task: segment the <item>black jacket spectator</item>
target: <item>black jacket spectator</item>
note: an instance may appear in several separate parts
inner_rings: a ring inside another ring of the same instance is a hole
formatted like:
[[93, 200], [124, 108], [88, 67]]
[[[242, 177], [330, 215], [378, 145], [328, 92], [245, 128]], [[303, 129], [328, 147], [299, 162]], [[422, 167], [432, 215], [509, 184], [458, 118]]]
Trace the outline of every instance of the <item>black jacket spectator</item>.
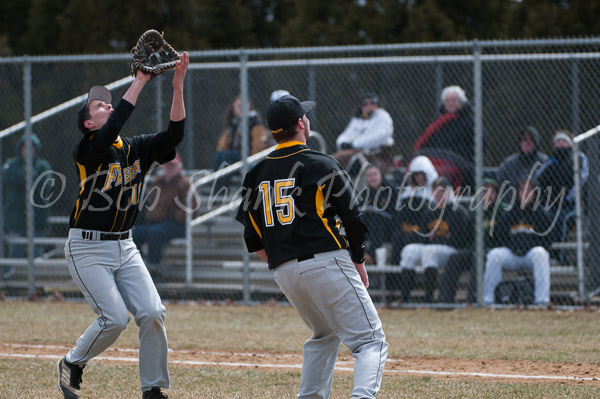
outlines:
[[533, 201], [523, 208], [515, 203], [511, 208], [507, 208], [498, 221], [496, 234], [498, 235], [498, 239], [497, 243], [499, 247], [507, 247], [514, 253], [518, 255], [523, 255], [532, 248], [539, 246], [548, 249], [551, 243], [548, 232], [550, 225], [550, 221], [545, 211], [542, 206]]
[[510, 187], [514, 187], [516, 189], [519, 182], [534, 174], [534, 168], [542, 165], [548, 159], [547, 155], [539, 151], [539, 133], [533, 126], [527, 126], [520, 131], [519, 138], [519, 151], [505, 158], [500, 165], [497, 174], [497, 181], [500, 187], [507, 181]]
[[443, 244], [451, 246], [457, 249], [462, 249], [468, 247], [472, 240], [472, 230], [470, 224], [470, 215], [464, 206], [456, 202], [450, 202], [446, 207], [432, 211], [429, 215], [429, 219], [427, 223], [427, 231], [432, 233], [429, 243], [436, 244]]
[[360, 195], [362, 197], [361, 210], [363, 215], [363, 219], [368, 229], [367, 241], [365, 250], [366, 254], [367, 263], [374, 263], [376, 249], [382, 246], [384, 242], [390, 242], [392, 233], [395, 229], [394, 218], [395, 208], [398, 201], [397, 189], [388, 182], [380, 168], [371, 164], [365, 171], [366, 186], [361, 190]]

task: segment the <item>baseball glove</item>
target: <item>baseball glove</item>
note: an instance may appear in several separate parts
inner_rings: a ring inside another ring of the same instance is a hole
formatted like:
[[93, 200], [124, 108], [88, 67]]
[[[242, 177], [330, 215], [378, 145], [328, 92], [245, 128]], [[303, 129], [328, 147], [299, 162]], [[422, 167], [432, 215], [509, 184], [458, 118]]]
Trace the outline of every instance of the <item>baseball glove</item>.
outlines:
[[177, 62], [181, 57], [175, 49], [165, 41], [162, 34], [155, 30], [148, 30], [141, 36], [131, 51], [130, 67], [132, 75], [135, 77], [138, 69], [156, 76], [168, 70], [175, 68]]

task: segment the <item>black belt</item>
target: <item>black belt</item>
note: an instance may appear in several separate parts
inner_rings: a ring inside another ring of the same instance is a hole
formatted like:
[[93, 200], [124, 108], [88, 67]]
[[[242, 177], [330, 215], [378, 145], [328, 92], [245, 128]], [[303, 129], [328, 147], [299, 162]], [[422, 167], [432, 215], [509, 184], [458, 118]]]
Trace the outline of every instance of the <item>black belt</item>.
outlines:
[[100, 240], [117, 240], [128, 239], [130, 235], [129, 231], [125, 232], [117, 233], [101, 233], [100, 236]]
[[120, 240], [127, 239], [131, 236], [129, 231], [124, 232], [112, 233], [100, 233], [100, 234], [99, 238], [94, 238], [94, 236], [93, 232], [89, 231], [82, 231], [82, 238], [88, 240], [93, 240], [97, 239], [102, 240]]
[[313, 259], [314, 257], [314, 255], [312, 254], [308, 255], [304, 255], [300, 256], [297, 258], [298, 262], [304, 261], [306, 260]]

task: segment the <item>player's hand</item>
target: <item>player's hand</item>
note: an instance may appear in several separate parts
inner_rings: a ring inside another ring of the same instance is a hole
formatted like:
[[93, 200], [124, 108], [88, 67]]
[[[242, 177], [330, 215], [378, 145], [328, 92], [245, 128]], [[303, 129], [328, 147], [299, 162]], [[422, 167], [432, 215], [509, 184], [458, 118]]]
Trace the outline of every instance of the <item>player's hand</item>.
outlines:
[[183, 87], [183, 83], [189, 63], [189, 55], [186, 50], [182, 55], [180, 61], [177, 62], [173, 79], [173, 85], [174, 89]]
[[149, 73], [145, 72], [140, 69], [139, 68], [136, 72], [136, 77], [135, 79], [145, 83], [149, 82], [153, 76], [151, 73]]
[[369, 285], [369, 281], [367, 273], [364, 262], [360, 263], [355, 263], [353, 262], [355, 266], [356, 270], [357, 270], [366, 289], [368, 289]]

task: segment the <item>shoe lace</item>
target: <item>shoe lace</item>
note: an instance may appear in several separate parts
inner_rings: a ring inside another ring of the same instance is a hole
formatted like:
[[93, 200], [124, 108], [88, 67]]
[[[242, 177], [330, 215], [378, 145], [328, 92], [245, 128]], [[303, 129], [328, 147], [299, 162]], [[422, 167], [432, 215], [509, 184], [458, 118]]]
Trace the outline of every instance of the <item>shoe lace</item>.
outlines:
[[73, 365], [72, 364], [71, 369], [70, 382], [71, 386], [75, 387], [75, 388], [79, 389], [82, 381], [83, 366]]

